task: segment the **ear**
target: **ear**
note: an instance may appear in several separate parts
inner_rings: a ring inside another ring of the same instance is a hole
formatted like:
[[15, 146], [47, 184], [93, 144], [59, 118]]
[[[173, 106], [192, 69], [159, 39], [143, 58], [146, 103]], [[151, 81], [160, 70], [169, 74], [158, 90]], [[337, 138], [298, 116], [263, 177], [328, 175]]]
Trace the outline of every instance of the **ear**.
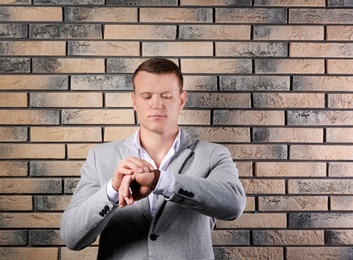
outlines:
[[136, 111], [136, 97], [134, 92], [133, 91], [131, 98], [132, 96], [132, 104], [135, 111]]
[[181, 97], [180, 110], [181, 111], [183, 109], [187, 101], [187, 93], [186, 91], [182, 91], [181, 95], [180, 93]]

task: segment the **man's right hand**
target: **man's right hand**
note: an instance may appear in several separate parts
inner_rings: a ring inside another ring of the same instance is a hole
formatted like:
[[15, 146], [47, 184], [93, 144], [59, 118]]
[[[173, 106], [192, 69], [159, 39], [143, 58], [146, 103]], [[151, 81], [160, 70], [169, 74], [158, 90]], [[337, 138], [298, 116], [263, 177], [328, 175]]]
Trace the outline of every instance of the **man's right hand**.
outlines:
[[[112, 180], [112, 185], [115, 190], [119, 192], [119, 205], [123, 206], [127, 205], [125, 199], [121, 200], [121, 196], [126, 197], [130, 197], [131, 194], [120, 194], [121, 193], [120, 189], [122, 182], [124, 176], [130, 175], [130, 176], [134, 174], [134, 173], [138, 173], [149, 172], [154, 170], [154, 168], [151, 164], [146, 161], [136, 157], [131, 156], [121, 160], [114, 173], [114, 176]], [[126, 193], [126, 189], [122, 192]]]

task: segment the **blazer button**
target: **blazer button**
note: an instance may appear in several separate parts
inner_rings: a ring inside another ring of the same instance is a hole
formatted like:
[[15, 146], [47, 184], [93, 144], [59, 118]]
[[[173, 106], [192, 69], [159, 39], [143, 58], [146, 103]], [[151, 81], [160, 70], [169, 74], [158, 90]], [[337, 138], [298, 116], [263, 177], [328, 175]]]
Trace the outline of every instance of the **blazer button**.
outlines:
[[150, 237], [151, 240], [153, 241], [157, 240], [158, 235], [154, 234], [151, 234]]
[[99, 215], [103, 217], [104, 215], [104, 213], [103, 212], [99, 212]]

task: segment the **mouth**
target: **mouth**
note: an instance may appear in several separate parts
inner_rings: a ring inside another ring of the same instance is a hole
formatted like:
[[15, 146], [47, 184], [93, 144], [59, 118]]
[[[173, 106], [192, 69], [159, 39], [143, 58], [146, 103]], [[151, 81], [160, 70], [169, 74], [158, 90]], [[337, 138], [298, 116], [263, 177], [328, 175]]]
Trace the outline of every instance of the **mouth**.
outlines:
[[156, 119], [160, 118], [164, 118], [167, 116], [161, 115], [152, 115], [148, 117], [153, 118], [158, 118]]

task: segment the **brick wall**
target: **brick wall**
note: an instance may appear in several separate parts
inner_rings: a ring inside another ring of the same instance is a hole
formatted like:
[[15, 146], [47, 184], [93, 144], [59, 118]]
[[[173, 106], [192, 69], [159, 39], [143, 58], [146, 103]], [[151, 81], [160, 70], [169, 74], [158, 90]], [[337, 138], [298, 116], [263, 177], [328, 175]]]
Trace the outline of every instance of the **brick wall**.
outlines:
[[160, 56], [172, 59], [180, 65], [185, 74], [186, 88], [189, 92], [189, 100], [179, 122], [194, 136], [226, 145], [237, 163], [248, 198], [246, 211], [240, 219], [230, 222], [219, 221], [213, 236], [216, 259], [353, 259], [353, 253], [353, 1], [346, 0], [88, 0], [0, 0], [0, 7], [0, 247], [0, 259], [95, 259], [97, 244], [77, 253], [65, 248], [59, 236], [60, 215], [68, 203], [79, 178], [79, 171], [89, 148], [97, 144], [123, 138], [131, 134], [137, 126], [130, 100], [131, 86], [131, 74], [140, 62], [149, 57]]

